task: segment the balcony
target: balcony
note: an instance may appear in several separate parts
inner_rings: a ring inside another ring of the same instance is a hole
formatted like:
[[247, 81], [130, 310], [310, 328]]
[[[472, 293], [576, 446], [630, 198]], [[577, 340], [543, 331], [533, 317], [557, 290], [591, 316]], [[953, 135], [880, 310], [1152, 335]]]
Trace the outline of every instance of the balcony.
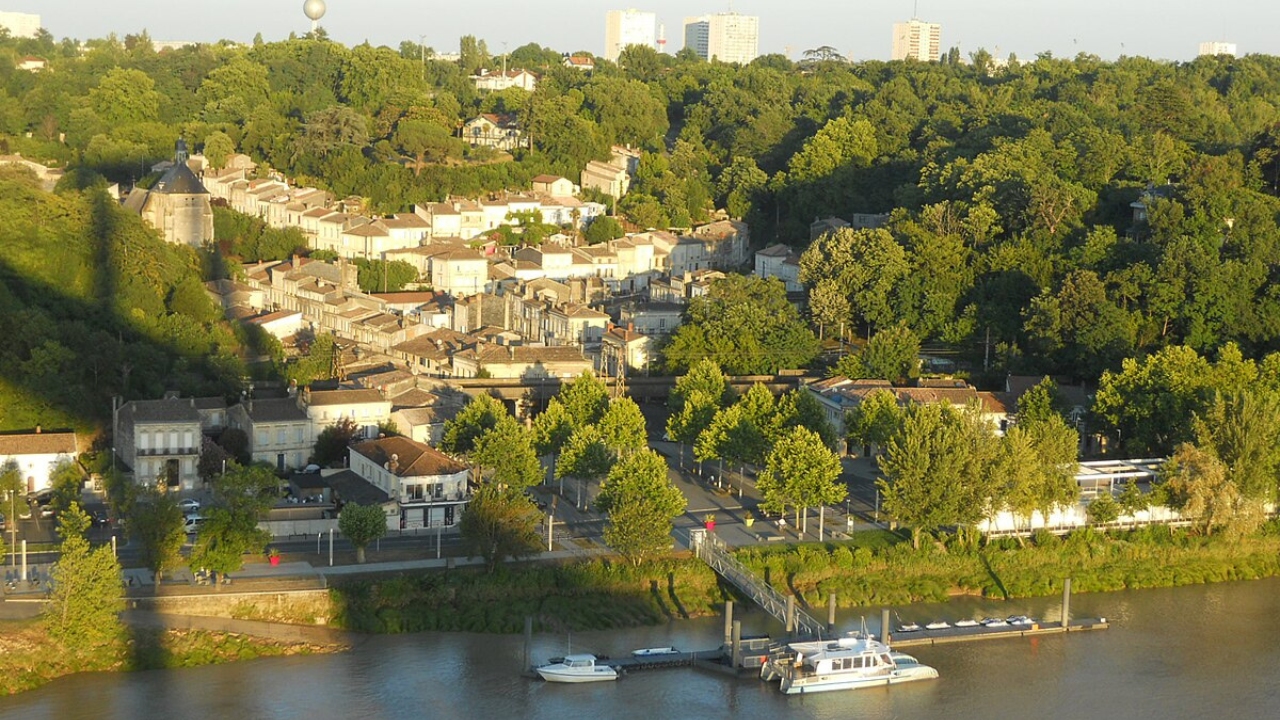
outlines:
[[420, 498], [401, 497], [398, 501], [399, 505], [403, 507], [427, 507], [437, 505], [456, 504], [469, 502], [473, 496], [471, 493], [459, 491], [452, 493], [444, 493], [440, 496], [424, 496]]
[[198, 456], [200, 452], [199, 447], [191, 447], [189, 448], [155, 448], [137, 449], [135, 454], [139, 457], [178, 456]]

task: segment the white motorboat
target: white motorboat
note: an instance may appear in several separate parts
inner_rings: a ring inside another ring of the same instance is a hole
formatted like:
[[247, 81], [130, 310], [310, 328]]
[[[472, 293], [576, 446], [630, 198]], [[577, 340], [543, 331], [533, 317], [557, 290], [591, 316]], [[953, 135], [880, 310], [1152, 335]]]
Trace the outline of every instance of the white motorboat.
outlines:
[[579, 683], [617, 680], [619, 672], [611, 666], [598, 664], [596, 656], [589, 654], [574, 654], [565, 656], [561, 661], [540, 666], [534, 670], [547, 682]]
[[900, 625], [898, 628], [898, 632], [908, 633], [913, 632], [921, 631], [921, 626], [914, 622], [910, 622]]
[[951, 627], [949, 623], [945, 621], [936, 621], [928, 623], [924, 627], [928, 630], [938, 630], [947, 629]]
[[981, 624], [985, 627], [991, 628], [998, 627], [1004, 627], [1010, 625], [1005, 619], [999, 618], [989, 617], [982, 619]]
[[1034, 625], [1036, 621], [1028, 616], [1024, 615], [1019, 615], [1015, 616], [1010, 616], [1006, 621], [1009, 625], [1016, 626], [1027, 626]]
[[680, 653], [677, 649], [671, 646], [663, 647], [645, 648], [632, 651], [632, 656], [638, 658], [644, 658], [676, 654]]
[[761, 678], [767, 681], [780, 680], [780, 690], [786, 694], [799, 694], [871, 687], [938, 678], [938, 673], [934, 668], [921, 664], [912, 656], [894, 652], [886, 645], [866, 636], [854, 636], [832, 641], [802, 642], [788, 645], [794, 653], [768, 659], [761, 668]]
[[972, 619], [963, 619], [955, 622], [954, 626], [958, 628], [964, 628], [975, 627], [981, 624], [977, 621]]

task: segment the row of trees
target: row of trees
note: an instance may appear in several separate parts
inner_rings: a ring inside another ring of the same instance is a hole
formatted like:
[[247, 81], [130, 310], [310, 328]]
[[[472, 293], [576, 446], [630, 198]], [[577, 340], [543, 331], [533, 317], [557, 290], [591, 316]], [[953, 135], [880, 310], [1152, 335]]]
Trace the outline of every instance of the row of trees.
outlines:
[[467, 458], [480, 487], [463, 516], [461, 530], [469, 553], [483, 557], [491, 568], [504, 558], [531, 554], [541, 546], [537, 530], [538, 513], [526, 491], [547, 476], [541, 458], [548, 458], [554, 478], [578, 484], [579, 491], [597, 481], [602, 482], [595, 506], [608, 515], [605, 542], [635, 563], [670, 548], [671, 520], [685, 510], [684, 496], [670, 483], [665, 459], [646, 448], [645, 421], [637, 405], [629, 398], [611, 398], [606, 385], [589, 371], [563, 386], [526, 428], [509, 415], [498, 401], [487, 395], [476, 396], [446, 427], [441, 449]]
[[1079, 434], [1051, 406], [1052, 381], [1047, 380], [1025, 396], [1018, 413], [1018, 423], [999, 437], [979, 406], [960, 408], [944, 403], [899, 405], [890, 391], [872, 393], [849, 414], [848, 425], [851, 442], [879, 445], [884, 451], [879, 463], [884, 477], [877, 482], [883, 509], [893, 519], [911, 528], [913, 545], [918, 548], [924, 536], [949, 527], [964, 535], [976, 524], [1000, 511], [1008, 511], [1028, 526], [1035, 512], [1047, 518], [1055, 508], [1076, 502], [1079, 490], [1075, 480]]

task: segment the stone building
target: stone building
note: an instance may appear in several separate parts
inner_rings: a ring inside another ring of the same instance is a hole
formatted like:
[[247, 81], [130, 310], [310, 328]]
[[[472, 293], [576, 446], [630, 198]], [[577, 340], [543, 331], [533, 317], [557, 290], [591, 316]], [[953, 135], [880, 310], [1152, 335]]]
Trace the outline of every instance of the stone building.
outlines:
[[125, 201], [125, 207], [138, 214], [154, 228], [162, 234], [166, 242], [199, 247], [214, 239], [213, 216], [209, 193], [188, 164], [188, 153], [185, 141], [178, 139], [173, 164], [151, 188], [134, 188]]

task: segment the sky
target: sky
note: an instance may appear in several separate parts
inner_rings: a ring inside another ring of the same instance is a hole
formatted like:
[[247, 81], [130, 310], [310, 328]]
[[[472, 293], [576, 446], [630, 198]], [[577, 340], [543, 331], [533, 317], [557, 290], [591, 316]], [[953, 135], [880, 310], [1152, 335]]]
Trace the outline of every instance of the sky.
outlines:
[[[829, 45], [854, 60], [889, 59], [892, 24], [913, 17], [942, 24], [942, 48], [957, 46], [965, 56], [982, 47], [1002, 58], [1012, 52], [1026, 60], [1045, 50], [1057, 57], [1073, 57], [1082, 52], [1110, 59], [1126, 54], [1178, 61], [1194, 59], [1199, 42], [1217, 40], [1237, 43], [1240, 53], [1280, 54], [1280, 2], [1269, 0], [857, 0], [733, 0], [733, 11], [760, 17], [760, 53], [785, 53], [798, 60], [806, 49]], [[583, 50], [603, 54], [605, 12], [630, 6], [609, 0], [326, 0], [329, 9], [320, 23], [332, 38], [349, 46], [365, 42], [396, 47], [404, 40], [421, 41], [440, 52], [456, 52], [459, 37], [470, 34], [485, 40], [494, 54], [532, 42], [563, 52]], [[224, 39], [248, 43], [258, 32], [268, 41], [308, 32], [311, 25], [302, 12], [303, 0], [216, 0], [202, 4], [167, 0], [124, 0], [90, 4], [89, 0], [0, 0], [0, 10], [41, 14], [42, 24], [57, 38], [86, 39], [148, 31], [153, 40], [214, 41]], [[681, 49], [683, 17], [729, 10], [729, 0], [628, 0], [637, 9], [654, 12], [666, 27], [668, 53]]]

